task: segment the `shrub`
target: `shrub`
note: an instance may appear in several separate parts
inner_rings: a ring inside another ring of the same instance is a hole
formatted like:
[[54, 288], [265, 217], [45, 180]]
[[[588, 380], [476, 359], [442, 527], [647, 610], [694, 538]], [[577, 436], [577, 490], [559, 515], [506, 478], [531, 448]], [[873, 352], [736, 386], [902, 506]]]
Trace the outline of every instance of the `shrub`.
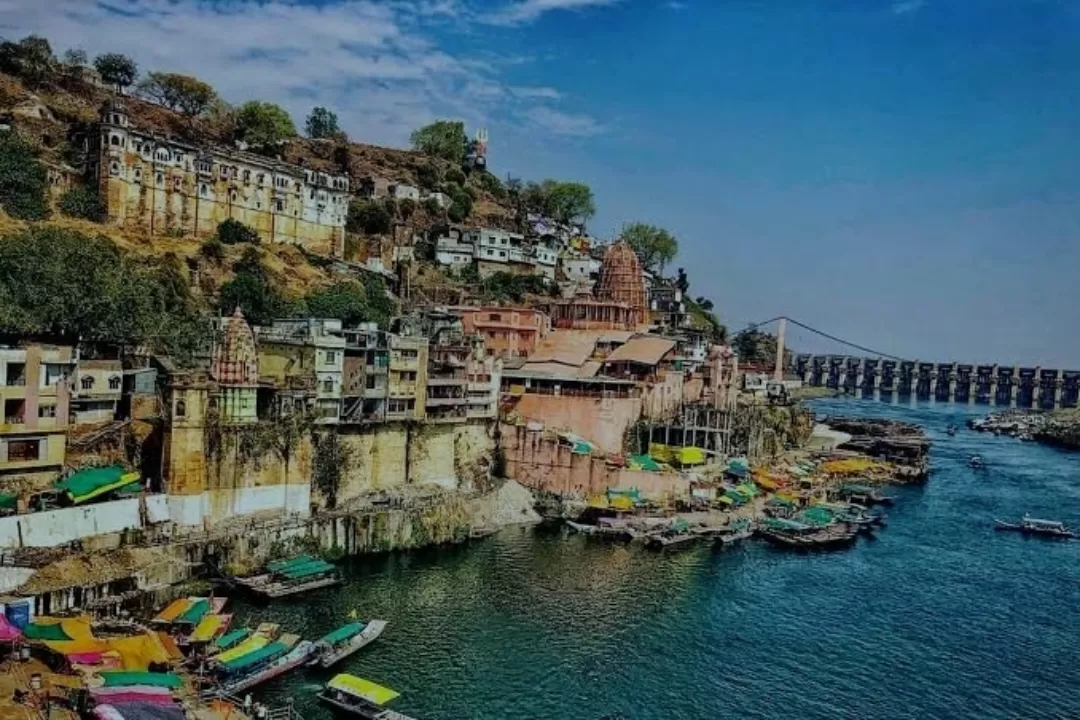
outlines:
[[412, 216], [416, 209], [417, 203], [413, 200], [405, 198], [398, 203], [398, 210], [400, 215], [403, 220], [407, 220]]
[[46, 218], [49, 213], [46, 192], [48, 184], [46, 171], [38, 161], [32, 147], [11, 131], [0, 135], [0, 203], [9, 215], [17, 219], [28, 220], [41, 220]]
[[438, 170], [433, 166], [429, 164], [421, 164], [416, 169], [416, 174], [417, 182], [420, 187], [431, 191], [437, 187], [440, 180]]
[[105, 215], [105, 209], [96, 191], [86, 187], [75, 187], [65, 192], [61, 197], [58, 204], [60, 210], [64, 215], [98, 222], [102, 220]]
[[232, 245], [245, 243], [250, 244], [257, 244], [261, 241], [258, 234], [253, 228], [231, 218], [219, 223], [217, 230], [217, 237], [220, 242], [227, 245]]
[[451, 204], [447, 211], [448, 219], [455, 223], [460, 223], [465, 221], [471, 212], [471, 203], [454, 200]]
[[442, 208], [438, 201], [434, 198], [429, 198], [424, 201], [424, 208], [428, 215], [435, 217], [442, 215]]
[[216, 237], [212, 237], [204, 241], [199, 251], [204, 257], [216, 263], [222, 262], [225, 257], [225, 245]]
[[349, 232], [368, 234], [380, 234], [389, 232], [392, 220], [392, 216], [385, 206], [373, 200], [363, 199], [358, 199], [350, 203], [346, 223], [346, 227]]
[[446, 172], [445, 177], [446, 181], [450, 183], [456, 183], [459, 185], [464, 185], [466, 181], [466, 177], [463, 171], [457, 168], [452, 168]]

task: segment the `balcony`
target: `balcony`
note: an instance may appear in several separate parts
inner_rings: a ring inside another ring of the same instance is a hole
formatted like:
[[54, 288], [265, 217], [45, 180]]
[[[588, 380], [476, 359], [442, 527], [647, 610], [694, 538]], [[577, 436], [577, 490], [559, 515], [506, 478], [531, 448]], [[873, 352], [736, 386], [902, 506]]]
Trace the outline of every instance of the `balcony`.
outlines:
[[419, 367], [419, 362], [417, 358], [392, 358], [390, 359], [389, 368], [391, 370], [404, 371], [418, 371]]
[[390, 386], [388, 392], [388, 396], [394, 398], [406, 397], [411, 398], [416, 396], [416, 384], [399, 384]]
[[459, 377], [451, 376], [429, 376], [427, 383], [429, 387], [443, 387], [464, 386], [468, 385], [467, 379], [463, 376]]
[[468, 404], [468, 399], [463, 397], [428, 397], [425, 402], [426, 408], [450, 407], [464, 405]]

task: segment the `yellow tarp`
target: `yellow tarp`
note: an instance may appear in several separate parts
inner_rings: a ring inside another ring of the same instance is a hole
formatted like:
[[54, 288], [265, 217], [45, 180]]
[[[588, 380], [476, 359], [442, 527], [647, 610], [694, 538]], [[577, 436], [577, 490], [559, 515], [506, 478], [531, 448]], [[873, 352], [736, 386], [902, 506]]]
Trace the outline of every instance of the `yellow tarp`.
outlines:
[[673, 450], [670, 446], [658, 443], [651, 443], [649, 446], [649, 455], [655, 460], [662, 462], [671, 463], [675, 461]]
[[111, 638], [105, 641], [110, 650], [120, 655], [123, 671], [146, 672], [152, 663], [160, 664], [170, 662], [171, 657], [156, 635], [152, 633], [146, 633], [141, 635], [119, 638]]
[[[66, 618], [58, 621], [65, 634], [72, 639], [68, 641], [44, 641], [45, 645], [52, 650], [63, 655], [89, 653], [104, 653], [109, 649], [104, 642], [94, 637], [90, 625], [90, 619], [87, 615], [71, 618]], [[34, 621], [39, 624], [49, 624], [54, 620], [50, 618], [39, 618]]]
[[692, 465], [703, 464], [705, 461], [705, 451], [701, 448], [692, 446], [688, 446], [677, 449], [676, 454], [678, 462], [683, 465]]
[[725, 495], [720, 495], [715, 499], [719, 502], [727, 505], [731, 505], [734, 501], [729, 497]]
[[203, 617], [193, 632], [190, 638], [191, 642], [207, 642], [214, 638], [223, 625], [225, 619], [223, 615], [209, 614]]
[[595, 495], [588, 496], [587, 503], [588, 507], [595, 508], [605, 509], [609, 507], [608, 499], [606, 495], [600, 494]]
[[887, 468], [880, 463], [864, 458], [852, 458], [848, 459], [825, 461], [819, 467], [820, 471], [830, 474], [843, 475], [861, 474], [874, 470], [883, 470]]
[[766, 490], [774, 490], [779, 487], [779, 483], [772, 479], [766, 476], [755, 476], [754, 479], [755, 483], [760, 487]]
[[391, 689], [352, 675], [342, 673], [334, 677], [328, 684], [329, 688], [358, 696], [378, 705], [382, 705], [398, 697], [399, 693]]
[[176, 600], [171, 603], [154, 618], [153, 622], [171, 622], [185, 612], [192, 605], [192, 600], [188, 598], [182, 598]]
[[217, 655], [214, 659], [220, 663], [225, 663], [231, 661], [262, 648], [270, 642], [267, 637], [259, 634], [255, 634], [235, 647]]

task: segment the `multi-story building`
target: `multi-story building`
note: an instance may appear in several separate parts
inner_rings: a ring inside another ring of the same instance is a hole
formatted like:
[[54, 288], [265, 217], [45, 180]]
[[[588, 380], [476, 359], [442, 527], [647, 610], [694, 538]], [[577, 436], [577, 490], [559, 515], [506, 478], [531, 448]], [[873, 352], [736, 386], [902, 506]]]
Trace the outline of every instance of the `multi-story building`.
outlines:
[[650, 319], [653, 326], [663, 330], [677, 330], [688, 327], [691, 321], [684, 302], [682, 290], [674, 284], [669, 282], [660, 281], [654, 283], [649, 289]]
[[390, 335], [388, 345], [389, 349], [386, 420], [423, 420], [425, 416], [425, 402], [427, 391], [428, 342], [425, 337], [405, 337], [398, 335]]
[[277, 320], [270, 326], [257, 328], [260, 385], [271, 384], [277, 391], [304, 390], [309, 392], [312, 400], [311, 408], [318, 424], [336, 424], [342, 412], [343, 372], [346, 343], [340, 320], [307, 318], [300, 320]]
[[556, 267], [558, 263], [558, 252], [554, 249], [546, 242], [539, 242], [530, 249], [531, 253], [530, 258], [536, 269], [537, 273], [542, 275], [550, 280], [555, 280], [556, 276]]
[[357, 327], [344, 330], [345, 346], [343, 369], [343, 403], [341, 423], [377, 423], [386, 421], [388, 398], [389, 351], [388, 333], [380, 330], [374, 323], [365, 323]]
[[524, 307], [501, 307], [489, 306], [479, 307], [458, 306], [449, 309], [461, 317], [464, 335], [480, 334], [483, 338], [486, 356], [505, 359], [529, 356], [535, 348], [538, 342], [550, 331], [551, 323], [547, 315], [540, 310]]
[[75, 426], [107, 423], [113, 421], [116, 417], [123, 390], [123, 369], [120, 359], [87, 359], [80, 356], [71, 383], [71, 421]]
[[474, 248], [472, 244], [463, 239], [463, 232], [461, 228], [452, 227], [447, 230], [446, 235], [440, 235], [436, 240], [436, 261], [441, 265], [456, 269], [464, 268], [472, 264], [474, 260]]
[[345, 223], [350, 196], [348, 176], [320, 172], [248, 152], [218, 147], [208, 149], [134, 128], [124, 105], [115, 99], [104, 106], [98, 132], [90, 135], [88, 170], [100, 193], [110, 222], [153, 235], [177, 233], [200, 236], [212, 235], [221, 221], [233, 219], [253, 227], [264, 241], [298, 244], [317, 253], [342, 254]]
[[0, 344], [0, 404], [4, 412], [0, 419], [0, 478], [16, 476], [24, 477], [35, 483], [52, 481], [61, 470], [65, 461], [70, 401], [69, 383], [75, 367], [75, 352], [71, 346], [29, 342], [16, 344]]

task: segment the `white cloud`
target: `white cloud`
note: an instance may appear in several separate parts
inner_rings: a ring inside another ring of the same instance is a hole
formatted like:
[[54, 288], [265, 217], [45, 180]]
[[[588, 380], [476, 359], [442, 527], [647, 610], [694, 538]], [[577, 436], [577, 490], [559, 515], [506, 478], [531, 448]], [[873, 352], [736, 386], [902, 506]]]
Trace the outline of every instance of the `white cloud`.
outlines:
[[537, 106], [528, 110], [527, 115], [537, 126], [553, 134], [560, 135], [585, 137], [599, 134], [604, 132], [605, 128], [593, 118], [587, 115], [563, 112], [546, 107]]
[[676, 11], [684, 10], [687, 6], [687, 3], [676, 0], [669, 0], [665, 6], [669, 9]]
[[481, 20], [492, 24], [503, 25], [517, 25], [532, 22], [548, 12], [562, 10], [580, 10], [592, 7], [610, 6], [618, 3], [623, 0], [520, 0], [493, 13], [480, 16]]
[[898, 0], [892, 3], [891, 8], [892, 12], [897, 15], [902, 15], [917, 12], [927, 4], [927, 0]]
[[513, 90], [499, 75], [510, 67], [498, 59], [454, 55], [440, 47], [438, 30], [446, 29], [448, 18], [462, 10], [461, 0], [428, 0], [384, 2], [365, 0], [332, 0], [318, 5], [298, 4], [292, 0], [234, 0], [227, 4], [212, 0], [49, 0], [0, 0], [0, 36], [17, 37], [34, 32], [49, 37], [57, 54], [70, 47], [82, 47], [92, 56], [105, 52], [122, 52], [135, 58], [142, 70], [165, 70], [193, 74], [208, 81], [230, 102], [259, 99], [277, 102], [290, 111], [299, 127], [312, 105], [324, 105], [336, 111], [349, 134], [359, 141], [402, 146], [413, 128], [439, 117], [461, 119], [474, 126], [532, 124], [533, 118], [522, 100], [559, 97], [555, 88], [532, 88], [534, 95]]
[[561, 98], [562, 94], [554, 88], [548, 87], [513, 86], [508, 89], [515, 97], [526, 99], [544, 99], [557, 100]]

